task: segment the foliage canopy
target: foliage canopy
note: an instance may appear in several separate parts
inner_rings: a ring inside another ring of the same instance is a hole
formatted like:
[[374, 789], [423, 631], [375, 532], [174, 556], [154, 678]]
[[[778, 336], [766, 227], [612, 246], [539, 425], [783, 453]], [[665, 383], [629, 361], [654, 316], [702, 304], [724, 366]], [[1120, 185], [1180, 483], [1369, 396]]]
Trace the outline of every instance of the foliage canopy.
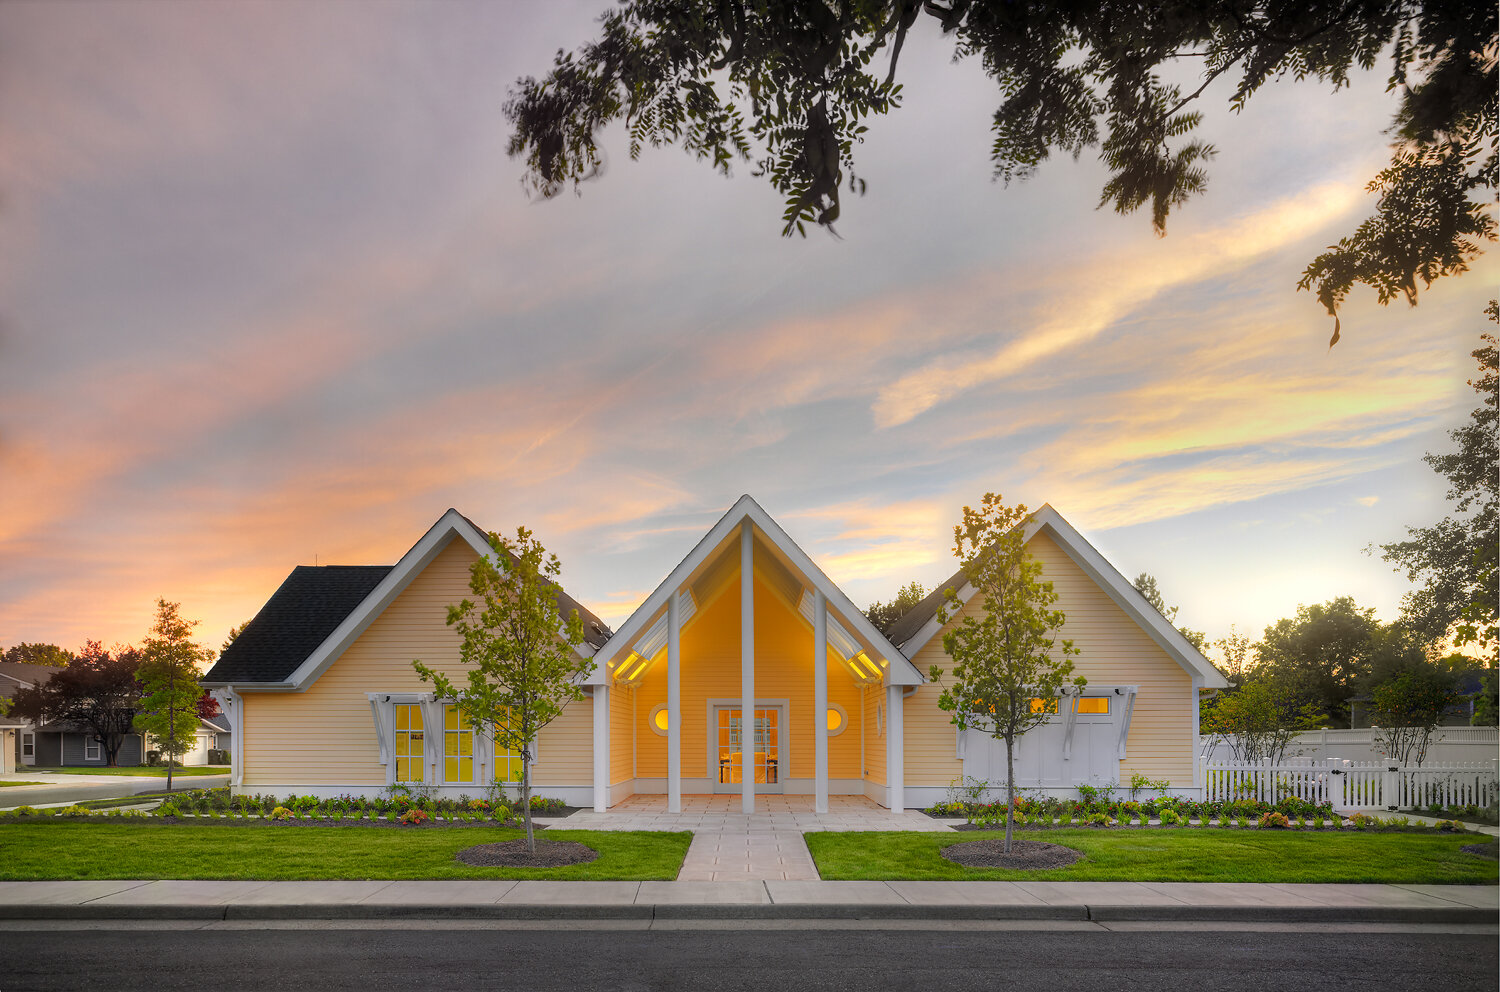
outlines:
[[888, 604], [876, 600], [863, 613], [882, 634], [888, 634], [891, 628], [901, 617], [914, 608], [926, 597], [927, 593], [922, 584], [914, 580], [899, 590], [896, 596]]
[[135, 675], [142, 659], [134, 647], [117, 646], [112, 653], [90, 640], [72, 662], [45, 681], [17, 691], [13, 701], [13, 713], [38, 723], [59, 720], [76, 722], [85, 726], [92, 739], [100, 743], [108, 766], [115, 766], [124, 737], [131, 732], [140, 699], [140, 686]]
[[214, 653], [192, 642], [192, 633], [198, 622], [181, 617], [179, 604], [158, 599], [156, 619], [140, 650], [141, 663], [137, 673], [143, 694], [134, 723], [135, 728], [151, 736], [155, 749], [161, 753], [167, 764], [167, 790], [171, 792], [174, 761], [194, 748], [203, 693], [199, 685], [199, 664], [211, 661]]
[[[911, 30], [934, 26], [953, 46], [954, 60], [977, 59], [999, 90], [991, 153], [994, 175], [1005, 182], [1028, 178], [1053, 154], [1097, 150], [1109, 173], [1099, 201], [1123, 214], [1149, 207], [1154, 230], [1164, 234], [1169, 213], [1206, 188], [1213, 147], [1193, 135], [1204, 115], [1195, 102], [1222, 76], [1229, 85], [1228, 106], [1237, 112], [1268, 80], [1313, 77], [1338, 89], [1390, 52], [1389, 87], [1402, 95], [1391, 129], [1392, 160], [1367, 186], [1379, 196], [1376, 213], [1307, 266], [1299, 287], [1313, 290], [1331, 315], [1356, 283], [1372, 287], [1383, 304], [1400, 295], [1415, 304], [1420, 283], [1463, 271], [1496, 229], [1487, 201], [1495, 186], [1497, 134], [1496, 9], [1470, 0], [1352, 0], [1338, 3], [1223, 0], [1066, 5], [1004, 0], [630, 0], [602, 15], [600, 38], [574, 53], [559, 51], [547, 76], [519, 79], [504, 110], [514, 128], [509, 153], [525, 159], [528, 189], [548, 197], [600, 174], [599, 131], [623, 119], [633, 159], [647, 146], [677, 145], [727, 176], [734, 162], [747, 162], [785, 198], [782, 234], [804, 233], [809, 222], [831, 227], [842, 212], [841, 190], [865, 191], [853, 158], [871, 119], [901, 107], [898, 58]], [[1189, 75], [1198, 85], [1170, 82]]]

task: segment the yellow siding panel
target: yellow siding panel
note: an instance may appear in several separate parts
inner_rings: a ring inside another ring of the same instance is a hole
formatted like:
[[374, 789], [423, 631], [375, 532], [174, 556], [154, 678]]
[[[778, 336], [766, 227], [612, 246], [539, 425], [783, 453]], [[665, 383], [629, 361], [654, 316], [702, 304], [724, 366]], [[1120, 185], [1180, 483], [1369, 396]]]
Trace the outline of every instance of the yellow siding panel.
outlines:
[[[477, 556], [465, 541], [454, 539], [304, 693], [247, 693], [245, 697], [244, 784], [248, 790], [259, 784], [368, 787], [385, 785], [387, 768], [380, 764], [376, 732], [365, 693], [370, 692], [429, 692], [432, 686], [420, 681], [411, 665], [415, 658], [454, 679], [466, 679], [467, 669], [460, 663], [458, 636], [446, 623], [448, 605], [468, 596], [469, 568]], [[572, 703], [540, 736], [537, 784], [580, 785], [592, 782], [590, 700]]]

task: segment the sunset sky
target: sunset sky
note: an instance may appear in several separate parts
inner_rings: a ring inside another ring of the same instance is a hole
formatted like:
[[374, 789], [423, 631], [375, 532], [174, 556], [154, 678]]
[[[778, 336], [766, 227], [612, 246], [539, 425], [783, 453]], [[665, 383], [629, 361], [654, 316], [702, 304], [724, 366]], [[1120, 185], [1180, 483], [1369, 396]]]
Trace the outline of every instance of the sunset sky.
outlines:
[[727, 180], [673, 148], [629, 158], [619, 129], [605, 135], [608, 172], [579, 196], [528, 202], [500, 108], [517, 76], [546, 72], [553, 52], [592, 39], [604, 0], [579, 3], [5, 3], [0, 18], [0, 642], [139, 642], [160, 596], [180, 603], [208, 644], [253, 615], [295, 564], [393, 563], [451, 505], [493, 531], [527, 524], [564, 562], [564, 586], [612, 624], [619, 624], [741, 493], [751, 493], [861, 606], [914, 579], [930, 586], [953, 571], [951, 525], [986, 490], [1035, 506], [1048, 501], [1129, 577], [1151, 571], [1184, 624], [1221, 637], [1232, 625], [1252, 634], [1304, 604], [1348, 594], [1392, 620], [1407, 583], [1365, 548], [1444, 515], [1443, 482], [1420, 461], [1478, 402], [1466, 383], [1498, 274], [1494, 256], [1426, 293], [1415, 310], [1357, 290], [1343, 313], [1343, 340], [1330, 352], [1331, 321], [1295, 283], [1305, 263], [1372, 210], [1363, 186], [1387, 158], [1385, 65], [1336, 95], [1324, 83], [1279, 81], [1232, 115], [1223, 84], [1206, 93], [1204, 136], [1219, 148], [1207, 193], [1179, 211], [1160, 240], [1148, 217], [1095, 209], [1105, 172], [1093, 159], [1050, 161], [1032, 181], [1007, 188], [990, 180], [988, 123], [1000, 96], [974, 62], [954, 66], [928, 18], [902, 54], [905, 108], [873, 125], [856, 159], [869, 194], [846, 201], [837, 237], [780, 238], [780, 198], [743, 165]]

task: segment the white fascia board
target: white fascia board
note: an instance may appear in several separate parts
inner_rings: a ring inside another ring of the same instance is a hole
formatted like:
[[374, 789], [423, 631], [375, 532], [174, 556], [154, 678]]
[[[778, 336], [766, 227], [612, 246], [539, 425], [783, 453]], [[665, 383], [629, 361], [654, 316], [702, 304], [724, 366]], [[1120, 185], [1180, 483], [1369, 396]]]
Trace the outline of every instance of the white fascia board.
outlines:
[[1201, 677], [1203, 688], [1228, 688], [1228, 682], [1212, 663], [1147, 601], [1143, 595], [1050, 505], [1043, 505], [1027, 523], [1026, 540], [1030, 540], [1038, 530], [1046, 529], [1073, 561], [1095, 581], [1128, 616], [1132, 619], [1190, 675]]
[[806, 579], [822, 591], [832, 613], [839, 613], [839, 619], [865, 642], [865, 646], [888, 660], [887, 685], [920, 685], [925, 681], [915, 667], [885, 638], [752, 497], [744, 495], [727, 511], [594, 656], [596, 668], [583, 684], [606, 684], [609, 678], [608, 663], [627, 651], [665, 605], [672, 590], [680, 588], [694, 571], [748, 518]]

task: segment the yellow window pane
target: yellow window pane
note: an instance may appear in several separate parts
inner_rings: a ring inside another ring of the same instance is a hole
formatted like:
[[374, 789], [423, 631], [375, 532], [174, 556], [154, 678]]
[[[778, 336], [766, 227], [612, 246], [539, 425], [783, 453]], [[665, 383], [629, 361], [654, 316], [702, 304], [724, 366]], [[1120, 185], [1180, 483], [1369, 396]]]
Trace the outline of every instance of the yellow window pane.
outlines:
[[459, 739], [458, 745], [458, 754], [466, 756], [473, 754], [473, 735], [470, 733], [463, 733], [458, 735]]
[[1057, 702], [1056, 698], [1049, 698], [1045, 699], [1037, 698], [1030, 699], [1030, 711], [1033, 713], [1054, 713], [1058, 712]]
[[445, 707], [445, 729], [451, 731], [455, 731], [459, 729], [459, 711], [454, 707]]
[[669, 727], [669, 717], [668, 710], [664, 708], [656, 713], [654, 719], [655, 726], [662, 731], [667, 731]]
[[1109, 714], [1109, 697], [1083, 697], [1078, 700], [1077, 712], [1083, 714]]
[[404, 731], [409, 728], [407, 708], [403, 706], [397, 706], [395, 709], [395, 725], [397, 730]]
[[413, 731], [420, 731], [424, 728], [422, 710], [419, 705], [412, 705], [407, 708], [410, 714], [410, 726]]
[[837, 710], [831, 708], [827, 710], [827, 728], [830, 732], [839, 730], [843, 723], [843, 715]]

